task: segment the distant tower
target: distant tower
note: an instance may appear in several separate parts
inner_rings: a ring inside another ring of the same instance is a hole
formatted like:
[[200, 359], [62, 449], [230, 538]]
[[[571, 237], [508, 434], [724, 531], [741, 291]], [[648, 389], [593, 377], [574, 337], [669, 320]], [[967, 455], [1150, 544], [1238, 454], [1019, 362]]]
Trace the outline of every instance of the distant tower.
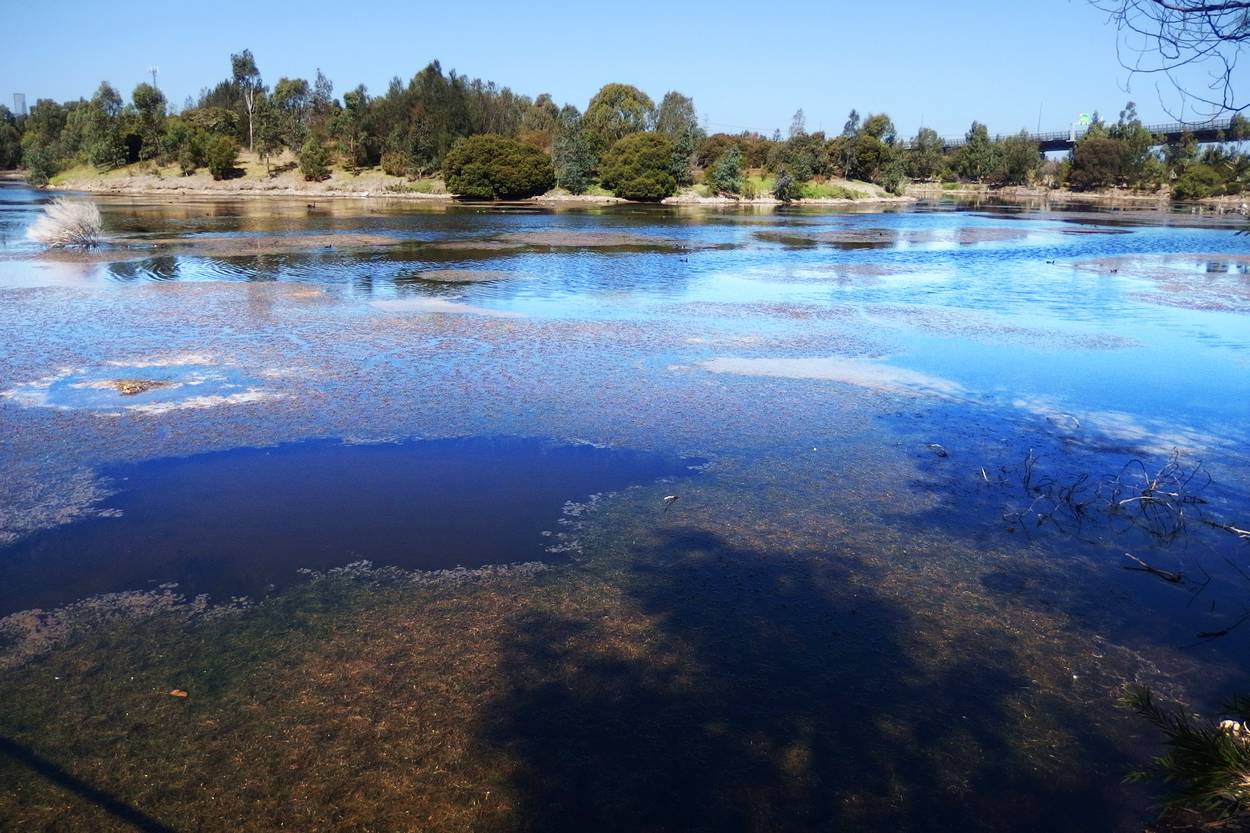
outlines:
[[28, 115], [26, 103], [26, 96], [22, 93], [13, 93], [13, 100], [14, 106], [13, 111], [15, 116], [21, 118]]
[[157, 82], [157, 75], [160, 67], [153, 65], [149, 66], [147, 71], [151, 74], [152, 78], [152, 84], [153, 88], [159, 89]]

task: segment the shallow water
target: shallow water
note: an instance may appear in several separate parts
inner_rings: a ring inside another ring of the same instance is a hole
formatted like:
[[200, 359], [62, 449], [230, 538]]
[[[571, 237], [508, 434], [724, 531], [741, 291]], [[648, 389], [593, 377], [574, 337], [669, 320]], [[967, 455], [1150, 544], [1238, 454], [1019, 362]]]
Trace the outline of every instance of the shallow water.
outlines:
[[[1121, 777], [1152, 750], [1150, 734], [1113, 707], [1123, 682], [1142, 681], [1200, 711], [1247, 684], [1250, 547], [1218, 524], [1250, 528], [1250, 254], [1234, 223], [1160, 214], [1143, 223], [1109, 212], [1028, 212], [938, 204], [883, 212], [721, 211], [633, 206], [601, 209], [99, 198], [112, 245], [84, 257], [43, 256], [19, 237], [45, 196], [7, 185], [0, 199], [0, 612], [45, 608], [0, 620], [0, 650], [22, 657], [0, 675], [0, 731], [80, 772], [95, 772], [164, 819], [223, 819], [211, 805], [137, 787], [153, 748], [116, 739], [107, 720], [84, 742], [49, 728], [86, 721], [99, 692], [77, 683], [50, 705], [37, 699], [39, 682], [94, 662], [146, 669], [149, 690], [109, 676], [90, 681], [130, 708], [203, 666], [213, 693], [196, 743], [208, 750], [180, 776], [274, 804], [268, 812], [306, 830], [334, 828], [315, 808], [342, 805], [366, 829], [408, 829], [393, 808], [417, 801], [434, 829], [935, 829], [1140, 830], [1150, 807]], [[228, 786], [214, 756], [249, 756], [290, 727], [328, 738], [297, 765], [275, 758], [263, 787]], [[161, 619], [195, 593], [254, 600], [238, 620]], [[25, 779], [31, 792], [0, 799], [0, 822], [34, 826], [58, 805]], [[497, 572], [441, 584], [422, 569], [551, 561], [540, 574]], [[1132, 500], [1160, 472], [1186, 500], [1146, 513]], [[220, 236], [292, 239], [272, 254], [227, 254]], [[360, 703], [378, 734], [358, 737], [356, 716], [301, 708], [308, 703]], [[416, 570], [414, 582], [362, 568], [324, 577], [359, 559]], [[377, 717], [413, 695], [414, 727]], [[274, 686], [264, 718], [244, 704], [254, 687]], [[352, 792], [346, 762], [376, 775], [369, 790]], [[153, 713], [150, 737], [172, 743], [179, 729]], [[92, 829], [94, 811], [72, 803], [69, 829]], [[325, 247], [333, 233], [392, 242]], [[111, 776], [106, 761], [120, 755], [135, 773]], [[1163, 581], [1125, 554], [1184, 579]], [[659, 803], [643, 777], [666, 784]], [[279, 671], [258, 682], [257, 661]]]
[[99, 517], [36, 533], [7, 548], [0, 569], [0, 616], [33, 607], [53, 608], [96, 594], [148, 588], [172, 582], [184, 592], [222, 600], [240, 596], [259, 598], [297, 581], [300, 570], [326, 571], [361, 559], [383, 566], [430, 570], [565, 559], [556, 536], [566, 508], [599, 493], [691, 473], [689, 463], [640, 452], [507, 438], [473, 438], [381, 444], [349, 444], [315, 441], [262, 449], [243, 449], [102, 468], [101, 473], [114, 493], [99, 505]]

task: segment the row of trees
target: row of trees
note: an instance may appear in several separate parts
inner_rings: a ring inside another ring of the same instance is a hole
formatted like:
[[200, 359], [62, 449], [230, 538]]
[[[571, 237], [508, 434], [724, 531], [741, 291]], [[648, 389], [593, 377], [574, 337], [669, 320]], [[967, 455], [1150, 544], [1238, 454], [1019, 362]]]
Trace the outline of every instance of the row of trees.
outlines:
[[[1179, 199], [1199, 199], [1215, 195], [1241, 193], [1250, 189], [1250, 156], [1225, 143], [1199, 145], [1190, 134], [1179, 141], [1157, 149], [1155, 140], [1138, 118], [1134, 104], [1130, 101], [1116, 123], [1106, 124], [1095, 116], [1093, 123], [1077, 144], [1069, 158], [1058, 167], [1057, 176], [1070, 187], [1079, 190], [1125, 187], [1151, 191], [1166, 187]], [[1250, 139], [1250, 124], [1240, 115], [1232, 117], [1227, 137], [1230, 143]]]
[[284, 77], [267, 86], [250, 50], [231, 55], [230, 75], [173, 113], [161, 91], [146, 82], [135, 87], [128, 102], [106, 81], [90, 98], [61, 104], [42, 98], [22, 120], [0, 106], [0, 167], [24, 166], [31, 181], [41, 184], [66, 167], [89, 164], [103, 171], [137, 162], [176, 165], [186, 174], [205, 167], [218, 179], [236, 172], [238, 151], [246, 145], [268, 168], [285, 151], [291, 151], [306, 179], [326, 179], [335, 163], [353, 171], [378, 166], [391, 175], [419, 178], [442, 173], [451, 191], [468, 196], [522, 196], [555, 186], [580, 194], [597, 184], [622, 196], [655, 200], [700, 181], [709, 193], [755, 196], [764, 184], [781, 200], [804, 195], [810, 182], [838, 178], [868, 181], [899, 194], [909, 180], [961, 180], [1003, 185], [1031, 184], [1044, 177], [1080, 190], [1107, 187], [1171, 188], [1183, 198], [1228, 193], [1247, 188], [1248, 156], [1218, 144], [1200, 148], [1191, 141], [1156, 151], [1131, 102], [1114, 125], [1096, 120], [1067, 161], [1047, 171], [1037, 144], [1025, 134], [992, 139], [986, 127], [974, 121], [961, 146], [948, 150], [935, 131], [924, 127], [911, 140], [901, 140], [889, 115], [850, 113], [839, 135], [807, 131], [802, 109], [795, 114], [787, 134], [705, 134], [691, 98], [669, 91], [658, 104], [638, 88], [617, 82], [602, 87], [583, 112], [546, 94], [533, 98], [429, 64], [405, 83], [395, 77], [383, 95], [373, 97], [362, 84], [336, 98], [333, 85], [319, 70], [313, 80]]

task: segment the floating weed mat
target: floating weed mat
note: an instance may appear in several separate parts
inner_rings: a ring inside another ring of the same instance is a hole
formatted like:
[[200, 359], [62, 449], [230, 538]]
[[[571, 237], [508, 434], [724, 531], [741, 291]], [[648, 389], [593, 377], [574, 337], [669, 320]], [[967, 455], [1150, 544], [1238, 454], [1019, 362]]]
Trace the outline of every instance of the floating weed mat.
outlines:
[[418, 280], [439, 283], [468, 283], [489, 282], [523, 277], [516, 272], [481, 270], [443, 269], [429, 269], [414, 273], [412, 277]]
[[[171, 829], [273, 830], [282, 824], [304, 830], [473, 829], [503, 809], [501, 773], [481, 760], [466, 760], [465, 751], [481, 701], [495, 691], [490, 678], [497, 644], [534, 570], [499, 570], [414, 583], [409, 576], [361, 567], [319, 577], [297, 590], [227, 617], [191, 621], [174, 610], [77, 633], [66, 645], [0, 680], [5, 706], [0, 713], [0, 736], [27, 756], [0, 753], [5, 790], [0, 796], [0, 827], [6, 829], [131, 830], [114, 805], [129, 807]], [[109, 806], [63, 791], [25, 762], [31, 755], [49, 763], [112, 800]]]
[[902, 244], [924, 244], [950, 242], [966, 245], [987, 242], [1002, 242], [1023, 239], [1031, 233], [1029, 229], [1002, 227], [964, 226], [952, 230], [887, 228], [852, 228], [829, 231], [800, 230], [786, 231], [759, 231], [752, 234], [758, 240], [793, 247], [812, 247], [820, 245], [827, 245], [839, 248], [886, 248]]
[[158, 255], [175, 255], [209, 257], [234, 257], [258, 255], [290, 254], [342, 249], [370, 249], [394, 246], [407, 242], [402, 238], [393, 236], [344, 232], [340, 233], [305, 234], [232, 235], [198, 234], [181, 237], [149, 238], [111, 238], [105, 244], [87, 251], [63, 249], [50, 249], [38, 255], [40, 260], [94, 263], [131, 260]]
[[[971, 564], [940, 535], [838, 510], [846, 495], [795, 486], [868, 461], [829, 448], [824, 454], [728, 459], [713, 465], [717, 476], [623, 492], [574, 517], [581, 560], [563, 567], [455, 571], [433, 578], [361, 565], [312, 576], [308, 583], [222, 617], [185, 618], [172, 611], [82, 630], [22, 666], [0, 673], [0, 778], [0, 829], [125, 830], [118, 804], [171, 829], [408, 831], [633, 829], [647, 821], [661, 829], [747, 829], [764, 817], [772, 830], [918, 828], [935, 811], [967, 830], [1062, 829], [1092, 817], [1105, 822], [1120, 778], [1084, 761], [1119, 759], [1100, 703], [1127, 678], [1174, 690], [1148, 659], [1073, 626], [1062, 610], [1007, 604], [978, 579], [1019, 559], [1018, 549], [981, 552]], [[65, 791], [29, 765], [33, 755], [111, 799], [108, 807]]]

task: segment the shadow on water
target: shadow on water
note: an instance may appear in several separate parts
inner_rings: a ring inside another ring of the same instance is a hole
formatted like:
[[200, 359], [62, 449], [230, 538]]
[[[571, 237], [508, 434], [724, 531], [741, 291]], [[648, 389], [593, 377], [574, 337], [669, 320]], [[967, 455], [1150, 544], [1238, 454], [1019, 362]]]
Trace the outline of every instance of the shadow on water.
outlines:
[[118, 820], [144, 833], [175, 833], [174, 829], [165, 825], [133, 806], [122, 801], [111, 794], [76, 777], [55, 763], [41, 756], [28, 747], [0, 735], [0, 754], [17, 764], [25, 767], [52, 783], [95, 805]]
[[1010, 636], [984, 634], [973, 644], [947, 645], [953, 660], [918, 665], [926, 635], [905, 608], [864, 586], [864, 568], [821, 553], [764, 553], [738, 549], [713, 533], [688, 528], [663, 535], [659, 557], [642, 555], [628, 578], [629, 593], [665, 635], [659, 643], [606, 651], [598, 624], [548, 612], [515, 622], [515, 639], [504, 657], [510, 692], [492, 709], [486, 740], [517, 759], [518, 827], [532, 831], [635, 830], [1010, 830], [1064, 831], [1113, 829], [1112, 806], [1123, 806], [1117, 766], [1100, 772], [1090, 762], [1118, 759], [1077, 713], [1062, 716], [1068, 739], [1081, 747], [1061, 773], [1044, 773], [1018, 749], [1022, 731], [1005, 706], [1030, 683], [1014, 661]]
[[564, 558], [549, 551], [566, 502], [667, 477], [690, 475], [693, 461], [647, 452], [522, 438], [478, 437], [376, 444], [311, 441], [270, 448], [249, 448], [111, 467], [104, 472], [118, 491], [100, 507], [114, 516], [96, 517], [44, 531], [0, 550], [0, 614], [33, 607], [52, 607], [98, 593], [148, 589], [165, 582], [176, 582], [183, 593], [225, 597], [262, 594], [297, 581], [299, 568], [324, 570], [362, 559], [409, 569], [444, 569]]

